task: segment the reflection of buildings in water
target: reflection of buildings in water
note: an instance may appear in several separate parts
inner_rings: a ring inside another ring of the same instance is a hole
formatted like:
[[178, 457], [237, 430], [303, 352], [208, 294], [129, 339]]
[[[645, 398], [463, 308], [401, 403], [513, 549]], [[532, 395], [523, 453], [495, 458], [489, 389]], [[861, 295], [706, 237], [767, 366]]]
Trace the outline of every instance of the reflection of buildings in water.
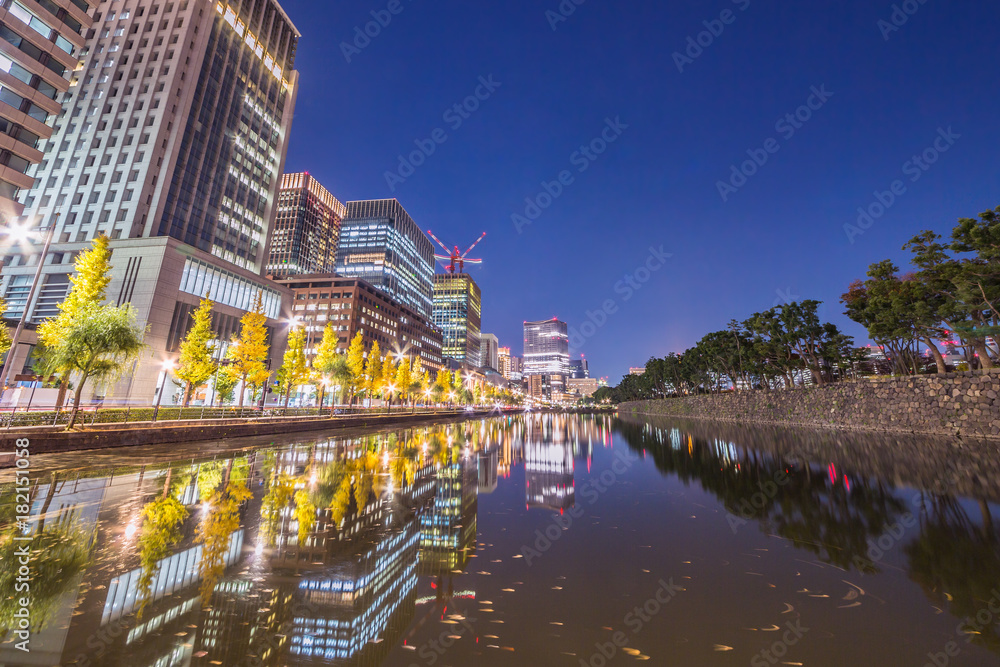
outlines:
[[298, 581], [296, 613], [291, 626], [290, 653], [295, 656], [339, 662], [356, 659], [359, 665], [367, 660], [361, 653], [389, 652], [413, 616], [416, 596], [416, 569], [419, 534], [415, 515], [411, 515], [403, 524], [384, 531], [358, 552], [344, 554], [327, 560], [328, 573], [311, 573]]
[[529, 508], [544, 508], [554, 510], [561, 510], [572, 508], [575, 504], [574, 460], [571, 447], [568, 443], [559, 445], [542, 442], [528, 442], [525, 447], [525, 480], [527, 504]]
[[477, 459], [464, 455], [459, 461], [444, 466], [437, 470], [437, 486], [434, 498], [420, 517], [420, 573], [434, 575], [447, 573], [464, 567], [475, 545], [478, 480]]
[[495, 447], [484, 451], [480, 451], [478, 455], [478, 494], [489, 494], [496, 490], [498, 483], [499, 449]]
[[[192, 517], [183, 527], [181, 539], [159, 563], [151, 587], [151, 598], [142, 619], [136, 619], [141, 571], [138, 548], [144, 503], [161, 496], [170, 483], [166, 470], [132, 472], [124, 474], [60, 480], [54, 477], [47, 483], [38, 484], [32, 512], [32, 523], [47, 533], [55, 527], [68, 525], [84, 534], [91, 561], [82, 575], [65, 582], [65, 589], [49, 626], [32, 633], [31, 664], [54, 665], [135, 663], [172, 665], [190, 663], [193, 643], [190, 630], [180, 631], [199, 617], [201, 606], [199, 598], [201, 546], [194, 543], [194, 527], [200, 515], [196, 491], [198, 464], [173, 470], [175, 475], [191, 473], [188, 486], [175, 490]], [[227, 568], [240, 560], [245, 532], [241, 529], [229, 535], [229, 547], [223, 558]], [[0, 648], [0, 664], [22, 664], [24, 654], [10, 655], [7, 646]]]
[[[283, 519], [269, 563], [270, 575], [264, 575], [276, 604], [270, 605], [269, 614], [251, 655], [262, 656], [270, 649], [271, 660], [264, 659], [263, 664], [285, 664], [290, 655], [298, 665], [309, 663], [365, 665], [380, 663], [413, 618], [416, 595], [416, 570], [419, 535], [416, 511], [434, 491], [433, 467], [427, 466], [417, 471], [413, 483], [395, 491], [388, 484], [372, 483], [373, 492], [366, 503], [359, 507], [352, 488], [350, 503], [341, 523], [334, 526], [329, 509], [321, 509], [312, 534], [303, 544], [297, 544], [297, 524]], [[317, 461], [332, 462], [320, 449], [315, 454]], [[356, 474], [365, 474], [388, 477], [383, 470]]]
[[566, 415], [538, 415], [528, 420], [529, 426], [526, 433], [524, 448], [526, 501], [529, 508], [534, 507], [561, 510], [573, 507], [575, 502], [573, 442], [568, 436]]

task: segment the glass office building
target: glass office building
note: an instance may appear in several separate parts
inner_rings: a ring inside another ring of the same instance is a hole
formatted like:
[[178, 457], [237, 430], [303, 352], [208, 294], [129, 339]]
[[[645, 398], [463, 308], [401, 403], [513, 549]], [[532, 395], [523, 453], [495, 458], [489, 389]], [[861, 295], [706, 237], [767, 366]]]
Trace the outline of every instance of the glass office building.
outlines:
[[6, 223], [21, 214], [22, 206], [16, 200], [18, 192], [32, 188], [34, 181], [29, 169], [43, 160], [42, 144], [52, 137], [65, 102], [70, 98], [69, 90], [78, 85], [77, 66], [86, 31], [92, 23], [91, 10], [97, 1], [73, 0], [57, 4], [50, 1], [24, 0], [0, 2], [0, 87], [0, 132], [5, 135], [0, 145], [0, 218]]
[[396, 199], [347, 202], [345, 218], [342, 223], [335, 270], [338, 275], [347, 278], [360, 278], [384, 292], [399, 303], [408, 306], [427, 319], [431, 319], [433, 307], [434, 252], [431, 242], [397, 201]]
[[333, 195], [308, 173], [283, 174], [279, 195], [276, 219], [272, 236], [267, 271], [269, 275], [280, 278], [306, 274], [326, 274], [334, 272], [341, 224], [347, 209]]
[[[41, 162], [29, 171], [35, 186], [20, 193], [26, 216], [36, 224], [54, 225], [53, 242], [34, 303], [26, 303], [37, 251], [7, 250], [1, 293], [8, 298], [8, 319], [26, 313], [32, 323], [54, 316], [69, 287], [75, 257], [102, 233], [112, 239], [112, 281], [106, 293], [114, 305], [132, 304], [141, 325], [148, 326], [149, 353], [141, 359], [125, 386], [110, 390], [109, 398], [129, 397], [147, 404], [161, 385], [163, 360], [177, 356], [176, 345], [190, 325], [190, 312], [206, 294], [217, 301], [217, 332], [237, 321], [256, 294], [261, 294], [271, 315], [277, 315], [283, 295], [262, 278], [297, 92], [296, 52], [300, 34], [276, 0], [195, 0], [163, 3], [158, 0], [121, 0], [99, 4], [79, 55], [70, 67], [72, 80]], [[26, 351], [17, 349], [14, 364], [19, 370]], [[214, 276], [192, 284], [191, 275]], [[282, 342], [274, 338], [277, 360]], [[278, 335], [278, 324], [271, 320], [272, 333]]]
[[465, 365], [472, 368], [478, 368], [482, 365], [481, 350], [481, 290], [469, 274], [448, 274], [434, 274], [434, 296], [433, 323], [443, 332], [442, 356], [458, 365]]
[[543, 375], [555, 375], [568, 376], [570, 372], [570, 361], [567, 324], [554, 318], [550, 320], [524, 323], [524, 376]]

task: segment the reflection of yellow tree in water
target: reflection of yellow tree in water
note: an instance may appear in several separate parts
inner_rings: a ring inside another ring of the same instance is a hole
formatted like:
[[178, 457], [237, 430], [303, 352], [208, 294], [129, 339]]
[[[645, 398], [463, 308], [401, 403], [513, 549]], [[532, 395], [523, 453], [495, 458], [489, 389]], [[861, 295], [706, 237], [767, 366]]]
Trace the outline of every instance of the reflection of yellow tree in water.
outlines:
[[[59, 520], [46, 526], [41, 521], [30, 541], [15, 540], [19, 535], [16, 522], [0, 519], [0, 523], [10, 526], [0, 534], [0, 637], [19, 626], [15, 615], [20, 609], [20, 598], [29, 598], [30, 625], [32, 630], [39, 631], [48, 625], [56, 611], [63, 596], [69, 592], [77, 578], [89, 564], [90, 556], [91, 535], [76, 527], [77, 518], [74, 512], [62, 514]], [[19, 575], [21, 549], [26, 546], [29, 550], [28, 561], [30, 591], [19, 590], [17, 579]]]
[[326, 505], [330, 511], [333, 524], [339, 526], [351, 508], [352, 497], [358, 512], [363, 511], [373, 497], [379, 497], [383, 490], [384, 478], [380, 473], [379, 457], [374, 451], [364, 451], [355, 458], [348, 458], [328, 464], [321, 470], [315, 493], [315, 504], [321, 507]]
[[918, 538], [904, 548], [909, 560], [909, 577], [919, 584], [930, 599], [964, 621], [962, 627], [972, 642], [1000, 654], [1000, 617], [991, 611], [1000, 601], [997, 597], [1000, 586], [1000, 545], [996, 538], [987, 506], [982, 502], [983, 527], [979, 528], [970, 519], [961, 505], [953, 497], [934, 497], [931, 502], [930, 513], [921, 516], [921, 532]]
[[189, 515], [188, 510], [178, 499], [190, 484], [193, 475], [190, 469], [179, 471], [169, 468], [165, 477], [163, 495], [142, 507], [141, 516], [143, 521], [138, 544], [141, 566], [141, 572], [138, 582], [140, 600], [137, 614], [140, 619], [146, 607], [151, 600], [152, 586], [159, 563], [169, 555], [171, 549], [182, 537], [181, 527]]
[[298, 540], [299, 544], [303, 544], [315, 525], [317, 508], [310, 500], [309, 493], [303, 489], [296, 492], [294, 497], [295, 507], [294, 515], [297, 521], [298, 527]]
[[207, 514], [198, 527], [196, 541], [204, 546], [199, 566], [202, 579], [201, 592], [202, 604], [207, 605], [214, 590], [225, 569], [225, 556], [228, 551], [232, 534], [240, 528], [240, 506], [252, 497], [251, 491], [247, 488], [245, 479], [241, 482], [231, 478], [222, 490], [216, 492], [208, 499], [209, 505]]

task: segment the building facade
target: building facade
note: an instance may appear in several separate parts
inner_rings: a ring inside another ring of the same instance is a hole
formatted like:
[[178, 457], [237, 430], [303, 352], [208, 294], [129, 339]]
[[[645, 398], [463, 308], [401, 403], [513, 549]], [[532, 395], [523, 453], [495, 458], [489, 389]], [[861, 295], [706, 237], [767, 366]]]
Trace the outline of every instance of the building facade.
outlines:
[[347, 208], [307, 172], [282, 175], [275, 223], [270, 245], [267, 273], [275, 277], [334, 272], [341, 225]]
[[35, 184], [31, 168], [43, 161], [42, 145], [52, 137], [54, 132], [52, 119], [62, 117], [63, 105], [73, 97], [69, 90], [79, 85], [77, 67], [86, 34], [93, 22], [92, 14], [98, 0], [16, 0], [0, 3], [0, 82], [0, 127], [4, 136], [0, 142], [0, 219], [5, 225], [22, 214], [23, 206], [16, 200], [20, 191], [29, 189]]
[[[133, 305], [140, 323], [149, 326], [146, 340], [150, 350], [127, 380], [129, 396], [138, 403], [154, 398], [165, 360], [176, 358], [177, 346], [190, 326], [189, 311], [207, 294], [218, 304], [218, 315], [238, 318], [261, 294], [272, 331], [272, 368], [280, 364], [284, 293], [262, 278], [297, 92], [298, 75], [294, 68], [299, 33], [276, 0], [186, 1], [126, 0], [100, 5], [80, 56], [82, 60], [42, 162], [32, 171], [36, 186], [24, 195], [25, 215], [54, 226], [54, 243], [44, 268], [38, 299], [29, 305], [25, 300], [38, 252], [9, 253], [1, 291], [8, 300], [7, 318], [20, 317], [27, 307], [31, 322], [54, 316], [68, 289], [74, 258], [100, 233], [112, 239], [113, 280], [107, 291], [110, 302]], [[120, 385], [111, 394], [121, 396], [126, 390]]]
[[509, 347], [500, 347], [498, 350], [498, 364], [497, 371], [506, 379], [510, 380], [511, 368], [511, 352]]
[[587, 359], [582, 354], [580, 359], [571, 359], [570, 364], [570, 377], [574, 379], [590, 379], [589, 366]]
[[397, 201], [397, 199], [347, 202], [345, 217], [341, 225], [335, 272], [342, 277], [361, 279], [381, 290], [397, 302], [409, 307], [426, 319], [432, 319], [434, 256], [431, 242]]
[[455, 364], [475, 369], [482, 365], [481, 354], [481, 290], [472, 277], [467, 274], [434, 274], [434, 297], [433, 322], [443, 333], [443, 357]]
[[599, 388], [598, 380], [594, 378], [569, 378], [567, 381], [567, 392], [574, 395], [579, 398], [587, 398], [593, 395]]
[[481, 366], [495, 370], [499, 370], [499, 341], [497, 336], [492, 334], [481, 334]]
[[424, 368], [433, 373], [442, 367], [442, 334], [432, 323], [407, 306], [397, 303], [385, 293], [363, 280], [337, 277], [333, 274], [288, 277], [277, 282], [292, 292], [292, 316], [305, 324], [307, 338], [306, 353], [310, 361], [316, 353], [328, 323], [333, 323], [339, 337], [338, 351], [345, 355], [351, 342], [358, 332], [362, 332], [365, 348], [370, 350], [377, 341], [383, 353], [397, 353], [413, 358], [419, 357]]

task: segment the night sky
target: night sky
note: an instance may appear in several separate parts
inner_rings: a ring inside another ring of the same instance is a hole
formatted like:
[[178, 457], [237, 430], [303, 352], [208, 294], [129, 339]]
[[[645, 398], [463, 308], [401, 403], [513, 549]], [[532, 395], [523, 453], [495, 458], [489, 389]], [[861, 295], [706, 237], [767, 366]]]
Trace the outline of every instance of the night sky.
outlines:
[[[486, 263], [470, 270], [483, 290], [483, 329], [520, 354], [523, 321], [559, 317], [578, 332], [574, 352], [587, 354], [592, 373], [618, 381], [631, 365], [693, 345], [703, 334], [786, 300], [813, 298], [826, 302], [824, 314], [862, 342], [865, 331], [842, 316], [838, 296], [876, 260], [906, 258], [900, 247], [921, 228], [947, 233], [957, 220], [1000, 205], [998, 4], [910, 0], [898, 4], [869, 0], [818, 0], [796, 4], [743, 0], [573, 3], [554, 0], [456, 1], [391, 0], [330, 2], [284, 0], [283, 5], [302, 33], [296, 65], [302, 75], [286, 170], [312, 172], [340, 201], [396, 197], [420, 226], [465, 249], [484, 230], [490, 235], [474, 252]], [[354, 30], [373, 20], [371, 11], [392, 19], [367, 45]], [[411, 173], [398, 159], [435, 142], [433, 154]], [[848, 235], [861, 206], [880, 212], [876, 191], [889, 206]], [[755, 156], [764, 165], [745, 164], [746, 181], [731, 172]], [[478, 93], [470, 114], [452, 108]], [[926, 150], [935, 163], [912, 162]], [[603, 326], [584, 326], [590, 311]], [[528, 208], [528, 196], [546, 209]]]

